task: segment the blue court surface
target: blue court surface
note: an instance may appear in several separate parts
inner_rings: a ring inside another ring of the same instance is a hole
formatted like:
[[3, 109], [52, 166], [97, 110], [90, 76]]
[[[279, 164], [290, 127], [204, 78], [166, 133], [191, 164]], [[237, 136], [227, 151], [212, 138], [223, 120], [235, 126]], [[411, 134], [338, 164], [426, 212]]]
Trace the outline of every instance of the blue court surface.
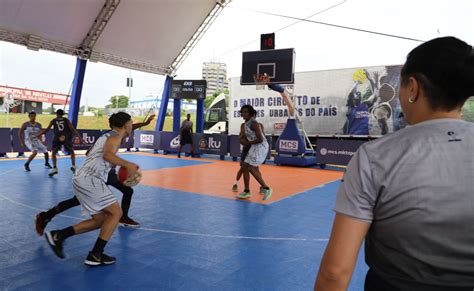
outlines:
[[[332, 182], [267, 205], [143, 185], [136, 186], [129, 215], [141, 223], [142, 227], [138, 229], [118, 228], [106, 247], [105, 252], [118, 258], [116, 264], [104, 267], [87, 267], [83, 262], [98, 236], [97, 231], [71, 237], [66, 242], [64, 248], [66, 259], [60, 259], [55, 256], [43, 237], [37, 235], [34, 228], [34, 216], [40, 211], [48, 209], [61, 201], [72, 197], [70, 163], [68, 158], [58, 159], [59, 174], [52, 179], [47, 176], [48, 170], [43, 168], [43, 158], [36, 158], [31, 165], [32, 172], [23, 172], [23, 160], [10, 160], [0, 161], [0, 212], [2, 216], [0, 223], [0, 290], [312, 290], [321, 258], [329, 236], [334, 215], [333, 208], [339, 181]], [[125, 154], [121, 157], [137, 163], [145, 170], [194, 166], [214, 162], [206, 159], [180, 159], [167, 157], [135, 154]], [[56, 216], [47, 226], [47, 230], [63, 228], [88, 218], [80, 215], [80, 206]], [[361, 251], [349, 290], [363, 290], [366, 268]], [[214, 181], [199, 181], [212, 188]], [[120, 202], [121, 194], [113, 188]], [[82, 162], [83, 158], [78, 158], [78, 165]], [[235, 172], [239, 168], [235, 162]], [[194, 167], [189, 167], [190, 174]]]

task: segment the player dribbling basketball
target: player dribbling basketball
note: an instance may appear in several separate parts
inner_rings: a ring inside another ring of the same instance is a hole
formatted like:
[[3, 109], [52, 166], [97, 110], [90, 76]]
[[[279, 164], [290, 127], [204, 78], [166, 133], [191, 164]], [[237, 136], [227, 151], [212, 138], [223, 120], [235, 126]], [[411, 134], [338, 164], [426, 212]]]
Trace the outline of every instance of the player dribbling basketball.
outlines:
[[63, 245], [64, 240], [73, 235], [88, 232], [100, 228], [100, 234], [93, 248], [85, 260], [85, 264], [90, 266], [107, 265], [115, 263], [116, 259], [103, 253], [106, 244], [115, 230], [122, 215], [122, 211], [115, 197], [106, 184], [108, 174], [113, 165], [126, 167], [129, 174], [132, 175], [139, 169], [137, 165], [120, 158], [116, 154], [120, 146], [122, 139], [130, 135], [132, 131], [132, 120], [129, 114], [123, 112], [119, 112], [112, 115], [109, 119], [109, 123], [112, 130], [99, 138], [89, 152], [84, 163], [78, 170], [74, 176], [73, 181], [73, 190], [75, 195], [80, 202], [84, 213], [90, 214], [92, 218], [61, 230], [46, 232], [46, 238], [48, 243], [58, 257], [64, 258]]

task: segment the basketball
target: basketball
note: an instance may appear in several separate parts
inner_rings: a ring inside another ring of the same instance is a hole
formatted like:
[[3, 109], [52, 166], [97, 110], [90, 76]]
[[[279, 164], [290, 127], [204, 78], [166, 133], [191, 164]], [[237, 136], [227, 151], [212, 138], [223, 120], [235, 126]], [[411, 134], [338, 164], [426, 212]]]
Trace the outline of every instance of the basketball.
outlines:
[[128, 172], [127, 168], [121, 166], [118, 172], [118, 180], [124, 185], [130, 187], [136, 186], [141, 181], [142, 175], [141, 171], [139, 170], [132, 176], [129, 175]]

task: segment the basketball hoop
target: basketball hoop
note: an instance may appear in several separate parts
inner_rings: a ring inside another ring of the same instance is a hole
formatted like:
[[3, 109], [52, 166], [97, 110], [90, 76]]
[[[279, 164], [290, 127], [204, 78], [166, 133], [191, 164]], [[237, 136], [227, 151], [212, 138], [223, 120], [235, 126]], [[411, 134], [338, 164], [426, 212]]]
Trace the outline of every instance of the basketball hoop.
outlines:
[[263, 74], [254, 74], [253, 77], [256, 87], [257, 90], [263, 90], [265, 89], [265, 85], [270, 81], [270, 77], [265, 73]]

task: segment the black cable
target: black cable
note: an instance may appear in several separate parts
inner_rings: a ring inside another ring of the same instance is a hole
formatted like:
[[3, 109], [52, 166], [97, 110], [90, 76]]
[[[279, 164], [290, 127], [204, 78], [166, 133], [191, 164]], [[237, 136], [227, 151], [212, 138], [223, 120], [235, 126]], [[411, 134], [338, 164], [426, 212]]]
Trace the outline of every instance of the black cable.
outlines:
[[373, 34], [390, 37], [413, 41], [422, 42], [426, 42], [423, 40], [421, 40], [407, 37], [390, 34], [373, 31], [361, 29], [353, 27], [344, 26], [340, 25], [317, 21], [301, 18], [284, 15], [272, 13], [261, 11], [251, 10], [257, 13], [280, 17], [302, 21], [323, 25], [334, 27], [351, 30], [368, 33]]
[[[307, 17], [303, 18], [303, 20], [298, 20], [290, 24], [280, 28], [274, 31], [276, 32], [280, 31], [296, 24], [304, 20], [306, 20], [310, 18], [325, 12], [345, 3], [348, 0], [343, 0], [343, 1], [324, 9], [317, 12]], [[254, 40], [239, 46], [222, 54], [221, 56], [223, 56], [236, 50], [252, 43], [259, 40], [260, 39], [254, 39]], [[241, 9], [243, 8], [239, 8], [228, 6], [231, 8], [237, 9]], [[261, 13], [261, 12], [253, 10], [248, 10], [254, 12]], [[244, 9], [247, 10], [249, 9]]]
[[[322, 25], [351, 30], [384, 36], [389, 37], [407, 40], [419, 42], [426, 42], [422, 40], [401, 36], [362, 29], [334, 24], [317, 21], [311, 20], [308, 19], [319, 14], [327, 11], [340, 5], [345, 3], [348, 0], [344, 0], [344, 1], [317, 12], [305, 18], [294, 17], [290, 16], [273, 13], [258, 10], [244, 9], [245, 10], [251, 11], [257, 13], [286, 18], [291, 19], [297, 20], [297, 21], [281, 28], [275, 31], [280, 31], [296, 24], [303, 21]], [[235, 48], [226, 52], [221, 55], [222, 56], [226, 55], [238, 49], [248, 45], [260, 39], [255, 39], [251, 41]], [[230, 6], [227, 8], [232, 8], [237, 9], [234, 7]], [[237, 8], [238, 9], [242, 9], [244, 8]]]

